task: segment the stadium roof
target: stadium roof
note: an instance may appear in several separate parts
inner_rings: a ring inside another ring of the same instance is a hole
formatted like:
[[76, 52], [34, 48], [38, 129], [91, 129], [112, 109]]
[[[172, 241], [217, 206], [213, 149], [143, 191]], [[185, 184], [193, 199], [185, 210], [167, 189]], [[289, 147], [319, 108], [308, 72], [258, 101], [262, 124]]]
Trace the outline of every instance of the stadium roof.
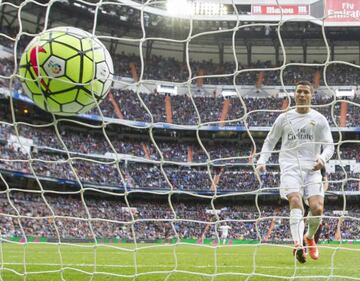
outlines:
[[[143, 37], [142, 22], [146, 33], [146, 37], [169, 38], [176, 40], [188, 38], [190, 29], [190, 21], [186, 19], [180, 19], [154, 13], [144, 13], [142, 19], [140, 10], [133, 9], [137, 4], [138, 8], [140, 3], [130, 0], [119, 0], [115, 2], [108, 2], [96, 9], [95, 1], [62, 0], [52, 3], [50, 9], [48, 1], [29, 2], [21, 7], [21, 24], [24, 32], [37, 33], [44, 29], [45, 19], [48, 12], [48, 27], [63, 25], [75, 26], [83, 28], [87, 27], [91, 33], [94, 23], [94, 14], [97, 13], [96, 35], [107, 35], [120, 38], [139, 38]], [[287, 45], [301, 46], [309, 43], [310, 39], [312, 45], [324, 45], [324, 37], [321, 26], [309, 21], [289, 21], [279, 22], [270, 20], [266, 22], [246, 20], [243, 17], [241, 21], [222, 20], [204, 20], [192, 19], [191, 36], [204, 32], [213, 32], [204, 36], [197, 36], [193, 44], [211, 44], [218, 45], [219, 43], [227, 45], [232, 44], [232, 38], [235, 31], [235, 39], [240, 45], [265, 46], [278, 44], [278, 32], [280, 28], [280, 35]], [[332, 45], [357, 45], [360, 40], [360, 27], [325, 27], [325, 36]], [[11, 1], [11, 5], [4, 1], [1, 7], [0, 26], [19, 27], [18, 17], [19, 8], [12, 5], [18, 1]], [[271, 3], [275, 1], [249, 1], [241, 1], [243, 8], [248, 10], [250, 3]], [[301, 1], [302, 4], [318, 5], [321, 1]], [[289, 4], [299, 2], [292, 0], [286, 0]], [[233, 2], [229, 0], [222, 0], [222, 3]], [[148, 7], [154, 10], [159, 8]], [[37, 4], [43, 2], [47, 4]]]

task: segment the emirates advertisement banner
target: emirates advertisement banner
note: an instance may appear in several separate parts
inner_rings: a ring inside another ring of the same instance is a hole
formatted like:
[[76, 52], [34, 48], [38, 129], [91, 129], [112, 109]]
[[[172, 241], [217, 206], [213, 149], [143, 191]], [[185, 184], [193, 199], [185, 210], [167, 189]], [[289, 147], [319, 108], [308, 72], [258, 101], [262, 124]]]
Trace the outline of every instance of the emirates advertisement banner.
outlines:
[[333, 0], [325, 0], [325, 15], [326, 17], [325, 22], [329, 22], [327, 23], [334, 22], [334, 23], [349, 22], [360, 23], [360, 1], [358, 0], [349, 0], [345, 1]]

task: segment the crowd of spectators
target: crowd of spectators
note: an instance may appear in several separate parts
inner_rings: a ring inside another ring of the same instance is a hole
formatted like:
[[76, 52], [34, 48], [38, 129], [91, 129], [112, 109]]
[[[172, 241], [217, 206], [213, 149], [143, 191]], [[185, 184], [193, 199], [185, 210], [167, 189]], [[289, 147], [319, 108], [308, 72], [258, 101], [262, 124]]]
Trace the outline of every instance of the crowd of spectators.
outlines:
[[[276, 164], [261, 176], [262, 183], [257, 182], [251, 162], [253, 147], [248, 143], [223, 144], [203, 142], [206, 153], [199, 143], [155, 141], [162, 155], [150, 140], [119, 138], [114, 132], [108, 132], [107, 139], [102, 132], [91, 130], [74, 132], [74, 129], [60, 128], [58, 135], [53, 127], [32, 127], [17, 123], [18, 134], [33, 141], [33, 145], [26, 148], [7, 142], [11, 134], [17, 135], [13, 127], [0, 122], [0, 170], [14, 171], [43, 177], [69, 180], [83, 184], [110, 186], [128, 190], [137, 189], [193, 191], [246, 192], [262, 189], [266, 192], [279, 187], [279, 172]], [[46, 196], [46, 202], [39, 194], [11, 192], [12, 205], [5, 194], [0, 195], [0, 218], [1, 236], [20, 236], [24, 235], [54, 237], [67, 238], [83, 238], [106, 237], [124, 239], [167, 239], [172, 237], [202, 239], [216, 237], [214, 217], [203, 204], [176, 203], [172, 211], [169, 205], [158, 203], [134, 202], [135, 212], [130, 211], [124, 201], [95, 198], [81, 198], [74, 196]], [[268, 71], [275, 66], [268, 62], [258, 62], [247, 65], [240, 65], [236, 70], [234, 63], [227, 62], [221, 65], [211, 61], [190, 61], [191, 76], [187, 65], [174, 59], [154, 55], [145, 60], [143, 70], [139, 56], [122, 53], [113, 57], [116, 77], [132, 77], [130, 65], [134, 65], [143, 80], [156, 80], [176, 82], [185, 82], [190, 78], [194, 84], [196, 75], [226, 75], [226, 77], [204, 77], [204, 84], [232, 85], [234, 78], [237, 85], [280, 86], [280, 70]], [[259, 214], [254, 206], [224, 206], [219, 218], [228, 220], [231, 227], [230, 238], [288, 240], [290, 236], [286, 217], [289, 211], [283, 207], [264, 207]], [[232, 120], [231, 125], [271, 126], [285, 103], [283, 98], [271, 98], [243, 97], [243, 104], [238, 97], [228, 97], [229, 109], [225, 120]], [[224, 107], [225, 98], [221, 96], [180, 96], [171, 96], [172, 119], [174, 124], [195, 125], [219, 121]], [[165, 96], [157, 93], [150, 94], [136, 93], [130, 90], [112, 89], [112, 95], [124, 119], [133, 121], [156, 122], [166, 122]], [[297, 81], [306, 79], [312, 82], [316, 73], [320, 73], [319, 85], [331, 85], [358, 86], [360, 81], [360, 69], [338, 63], [329, 65], [323, 78], [323, 67], [286, 66], [282, 75], [284, 85], [294, 85]], [[353, 171], [329, 173], [329, 191], [360, 191], [360, 173]], [[337, 101], [331, 109], [332, 98], [315, 95], [313, 106], [325, 115], [332, 127], [339, 124], [341, 104]], [[360, 116], [358, 112], [360, 97], [349, 99], [346, 127], [360, 127]], [[1, 58], [0, 63], [0, 87], [8, 87], [15, 65], [13, 59]], [[360, 226], [358, 220], [345, 219], [340, 227], [344, 239], [360, 239]], [[341, 159], [359, 161], [360, 154], [355, 144], [340, 146]], [[334, 240], [338, 218], [324, 218], [323, 238]], [[109, 98], [99, 105], [105, 117], [119, 118]], [[139, 157], [140, 161], [122, 159], [118, 161], [110, 154], [115, 152], [125, 155]], [[15, 78], [12, 82], [12, 90], [21, 91], [20, 81]], [[357, 208], [349, 208], [350, 215], [357, 218], [360, 214]], [[269, 162], [275, 164], [279, 160], [275, 153]], [[270, 223], [274, 223], [273, 232], [267, 237]], [[267, 71], [245, 71], [252, 68], [262, 68]], [[333, 216], [331, 207], [326, 211], [325, 216]], [[7, 45], [7, 40], [0, 38], [1, 45]], [[175, 212], [177, 220], [171, 223]], [[278, 216], [273, 222], [272, 216]], [[152, 160], [161, 162], [153, 164]]]
[[[261, 185], [257, 180], [254, 174], [252, 163], [256, 161], [258, 155], [252, 156], [253, 146], [251, 142], [239, 141], [224, 143], [220, 141], [210, 141], [203, 140], [202, 148], [196, 139], [191, 143], [174, 142], [155, 139], [158, 150], [150, 140], [118, 138], [112, 131], [108, 135], [109, 143], [101, 130], [80, 131], [75, 127], [66, 127], [58, 126], [56, 132], [53, 126], [30, 126], [18, 123], [15, 131], [14, 126], [3, 123], [0, 127], [0, 168], [5, 170], [18, 171], [44, 177], [71, 180], [75, 182], [79, 180], [85, 184], [97, 184], [132, 189], [151, 189], [168, 190], [172, 188], [176, 190], [197, 191], [214, 191], [215, 187], [221, 192], [237, 192], [254, 191], [260, 188], [266, 190], [277, 189], [279, 185], [278, 153], [274, 153], [270, 159], [273, 168], [263, 175]], [[360, 191], [359, 173], [354, 170], [348, 170], [346, 175], [340, 170], [330, 174], [330, 191]], [[332, 159], [353, 160], [357, 162], [360, 158], [357, 144], [345, 142], [339, 146], [339, 156], [336, 152]], [[13, 141], [17, 131], [20, 137], [33, 141], [31, 145], [19, 145], [17, 141]], [[117, 152], [121, 160], [117, 161], [114, 152]], [[261, 147], [261, 143], [256, 142], [257, 150]]]
[[[256, 204], [238, 205], [233, 203], [222, 205], [215, 204], [215, 208], [220, 211], [218, 220], [214, 214], [210, 203], [178, 202], [151, 202], [139, 200], [130, 201], [128, 206], [122, 197], [103, 198], [64, 194], [41, 193], [11, 191], [13, 192], [0, 194], [0, 228], [2, 237], [19, 236], [50, 237], [63, 239], [68, 238], [88, 239], [113, 238], [131, 240], [146, 240], [180, 238], [202, 239], [209, 238], [216, 239], [219, 232], [219, 226], [225, 222], [231, 227], [229, 239], [256, 239], [278, 241], [290, 241], [290, 232], [288, 224], [288, 207], [272, 205], [260, 205], [258, 210]], [[340, 227], [342, 239], [360, 239], [360, 225], [358, 219], [360, 215], [359, 209], [349, 204], [347, 208], [348, 214], [343, 220]], [[324, 215], [321, 239], [334, 240], [340, 215], [332, 212], [343, 208], [335, 206], [328, 205]], [[273, 231], [269, 233], [271, 223]]]
[[[266, 70], [261, 74], [261, 84], [269, 86], [277, 86], [281, 85], [281, 74], [280, 70], [269, 70], [281, 66], [279, 65], [274, 65], [269, 61], [257, 61], [247, 65], [239, 64], [237, 70], [234, 62], [226, 62], [221, 65], [210, 60], [206, 61], [198, 61], [190, 59], [189, 63], [193, 81], [195, 81], [194, 77], [200, 76], [205, 76], [204, 81], [205, 84], [227, 85], [232, 85], [234, 76], [237, 85], [255, 85], [258, 80], [260, 71], [247, 71], [247, 69], [262, 69]], [[303, 79], [313, 81], [315, 73], [320, 73], [319, 85], [325, 85], [325, 79], [328, 86], [335, 85], [358, 85], [360, 82], [360, 69], [347, 65], [348, 64], [334, 63], [328, 65], [326, 69], [326, 77], [323, 76], [324, 66], [308, 66], [290, 65], [284, 68], [282, 75], [284, 84], [287, 85], [294, 85], [298, 81]], [[189, 70], [187, 64], [174, 59], [160, 56], [152, 55], [148, 60], [144, 60], [144, 67], [142, 79], [146, 80], [150, 80], [178, 82], [186, 82], [189, 78]], [[115, 64], [120, 66], [115, 68], [115, 75], [125, 77], [131, 77], [130, 64], [136, 65], [137, 71], [141, 75], [141, 62], [140, 57], [133, 54], [129, 55], [122, 53], [114, 57]], [[225, 76], [227, 77], [206, 77], [217, 75]]]
[[[239, 64], [237, 70], [234, 62], [226, 62], [221, 65], [212, 61], [197, 61], [191, 58], [189, 62], [191, 73], [191, 77], [189, 77], [189, 70], [187, 64], [176, 60], [177, 59], [154, 55], [150, 56], [148, 60], [144, 60], [144, 69], [141, 74], [141, 64], [140, 57], [134, 54], [126, 54], [123, 52], [112, 56], [114, 64], [114, 74], [119, 77], [127, 77], [132, 78], [131, 65], [135, 65], [138, 74], [144, 80], [168, 81], [173, 82], [186, 82], [190, 78], [192, 83], [196, 83], [196, 77], [205, 75], [204, 84], [227, 85], [233, 85], [235, 75], [235, 81], [237, 85], [252, 85], [259, 84], [259, 77], [261, 77], [260, 84], [268, 86], [281, 86], [281, 71], [272, 69], [280, 66], [273, 65], [270, 61], [261, 62], [261, 61], [254, 62], [249, 65]], [[319, 80], [319, 85], [325, 85], [325, 80], [327, 85], [332, 86], [355, 86], [360, 84], [360, 69], [341, 63], [332, 63], [327, 66], [326, 71], [326, 76], [323, 75], [324, 67], [290, 65], [285, 67], [282, 74], [284, 85], [293, 85], [300, 80], [306, 80], [313, 81], [315, 74], [320, 75]], [[1, 59], [0, 68], [0, 75], [8, 77], [14, 72], [14, 63], [13, 59]], [[251, 71], [251, 69], [264, 69], [264, 71]], [[217, 74], [222, 77], [216, 77]]]
[[[184, 140], [179, 137], [175, 137], [171, 140], [163, 140], [153, 132], [154, 142], [148, 137], [139, 138], [135, 135], [131, 137], [110, 130], [104, 131], [100, 129], [86, 129], [77, 127], [46, 125], [39, 124], [35, 125], [30, 125], [19, 123], [15, 126], [7, 123], [0, 123], [0, 139], [6, 141], [15, 137], [18, 133], [20, 137], [28, 139], [32, 141], [32, 146], [38, 149], [45, 149], [88, 155], [104, 155], [115, 152], [119, 154], [124, 154], [154, 160], [160, 160], [161, 156], [158, 150], [159, 149], [165, 161], [180, 162], [206, 162], [209, 160], [215, 164], [226, 163], [248, 163], [254, 147], [250, 139], [229, 139], [229, 141], [209, 139], [199, 136], [201, 145], [197, 138]], [[333, 159], [359, 160], [357, 141], [352, 142], [346, 141], [339, 144], [339, 155], [335, 152]], [[278, 163], [278, 152], [275, 152], [270, 159], [270, 163]], [[258, 153], [262, 145], [258, 139], [255, 139], [256, 150]], [[189, 160], [189, 150], [191, 150], [191, 160]], [[276, 146], [275, 151], [281, 148]]]
[[[16, 128], [21, 137], [31, 140], [35, 148], [69, 151], [73, 153], [99, 155], [104, 155], [107, 153], [117, 152], [119, 154], [125, 154], [138, 157], [146, 158], [144, 146], [147, 147], [149, 159], [154, 160], [161, 160], [160, 154], [152, 141], [149, 139], [126, 138], [115, 132], [108, 131], [106, 134], [109, 140], [107, 140], [104, 133], [100, 130], [81, 130], [75, 127], [71, 128], [58, 126], [56, 131], [53, 126], [29, 126], [22, 124], [18, 124]], [[204, 150], [205, 149], [208, 153], [211, 160], [216, 161], [217, 159], [231, 157], [236, 158], [237, 162], [247, 162], [252, 150], [252, 144], [239, 141], [224, 143], [220, 141], [210, 142], [205, 139], [201, 139], [204, 148], [201, 147], [199, 142], [195, 139], [190, 142], [183, 142], [177, 138], [172, 141], [166, 141], [159, 139], [155, 134], [154, 139], [165, 161], [188, 162], [189, 149], [191, 149], [192, 159], [190, 162], [206, 162], [208, 158]], [[13, 125], [0, 124], [0, 138], [4, 140], [10, 139], [11, 135], [16, 136], [17, 134]], [[261, 144], [257, 143], [258, 150]], [[236, 162], [230, 160], [227, 162]]]
[[[237, 125], [245, 126], [245, 120], [248, 126], [253, 126], [270, 127], [278, 116], [285, 103], [284, 99], [271, 97], [263, 98], [247, 96], [249, 97], [243, 97], [243, 104], [239, 97], [231, 97], [225, 98], [221, 96], [213, 97], [209, 97], [193, 96], [192, 100], [188, 95], [183, 95], [179, 96], [171, 96], [172, 123], [182, 125], [219, 125], [226, 98], [229, 104], [229, 109], [225, 117], [226, 125], [232, 126]], [[151, 94], [140, 93], [139, 96], [134, 92], [129, 90], [118, 90], [114, 89], [112, 93], [122, 114], [124, 119], [134, 121], [150, 122], [152, 118], [141, 103], [140, 98], [152, 114], [153, 122], [166, 122], [167, 118], [166, 113], [165, 96], [157, 93]], [[322, 113], [327, 119], [332, 127], [340, 126], [340, 113], [341, 101], [334, 101], [332, 97], [326, 97], [319, 95], [315, 95], [313, 102], [313, 108]], [[360, 126], [360, 121], [356, 111], [360, 102], [360, 97], [356, 96], [347, 100], [348, 112], [346, 116], [346, 127], [356, 127]], [[106, 99], [100, 106], [101, 110], [105, 117], [117, 118], [112, 104]], [[97, 108], [91, 112], [98, 115]], [[245, 108], [247, 113], [245, 117]]]
[[[228, 97], [229, 108], [224, 120], [228, 126], [238, 125], [245, 126], [245, 120], [248, 126], [265, 126], [270, 127], [278, 116], [285, 103], [284, 99], [271, 97], [262, 98], [248, 96], [243, 98], [244, 106], [239, 97]], [[171, 96], [172, 121], [174, 124], [185, 125], [219, 125], [224, 105], [225, 98], [221, 96], [215, 97], [205, 97], [195, 96], [192, 98], [186, 95]], [[114, 89], [112, 93], [122, 114], [124, 119], [134, 121], [150, 122], [152, 118], [141, 103], [140, 98], [152, 114], [153, 122], [167, 122], [166, 113], [165, 96], [157, 93], [151, 94], [146, 94], [140, 93], [139, 96], [134, 92], [129, 90], [118, 90]], [[341, 101], [335, 101], [330, 97], [326, 97], [315, 95], [313, 103], [313, 107], [324, 115], [327, 119], [332, 127], [341, 126], [339, 121]], [[355, 114], [360, 100], [357, 96], [348, 100], [348, 113], [346, 117], [346, 127], [356, 127], [360, 125], [358, 114]], [[109, 101], [105, 100], [100, 106], [102, 113], [107, 117], [116, 118], [113, 106]], [[96, 108], [92, 113], [98, 114]], [[245, 109], [246, 108], [247, 116], [245, 116]]]
[[[191, 125], [195, 125], [210, 122], [219, 122], [224, 106], [224, 97], [220, 96], [198, 96], [194, 95], [192, 99], [188, 95], [171, 96], [172, 118], [174, 124]], [[271, 97], [263, 98], [250, 97], [243, 97], [244, 105], [238, 97], [228, 97], [229, 103], [229, 110], [224, 120], [236, 120], [226, 124], [233, 125], [243, 125], [246, 123], [251, 126], [271, 126], [279, 113], [271, 110], [281, 110], [283, 105], [283, 99]], [[150, 115], [140, 101], [140, 98], [151, 113], [154, 122], [166, 122], [165, 100], [164, 95], [155, 93], [151, 94], [140, 93], [139, 96], [134, 92], [130, 90], [125, 90], [113, 89], [112, 93], [124, 119], [131, 120], [149, 122], [152, 120]], [[326, 116], [332, 126], [335, 126], [334, 121], [339, 125], [340, 103], [335, 101], [333, 110], [330, 103], [334, 102], [333, 98], [317, 95], [314, 99], [314, 107]], [[339, 77], [348, 76], [353, 78], [340, 79], [348, 86], [357, 85], [359, 81], [352, 81], [355, 79], [359, 80], [356, 70], [352, 70], [348, 75], [343, 66], [339, 65], [340, 72], [335, 71], [329, 76], [328, 85], [342, 85], [334, 81]], [[358, 107], [360, 97], [357, 96], [349, 100], [347, 119], [346, 126], [359, 126], [360, 122], [358, 115], [355, 113]], [[9, 84], [9, 77], [13, 74], [14, 68], [12, 59], [2, 59], [0, 62], [0, 75], [6, 77], [0, 81], [6, 88]], [[100, 108], [104, 116], [114, 118], [119, 118], [115, 113], [114, 105], [109, 98], [102, 102]], [[20, 83], [18, 79], [13, 79], [12, 89], [22, 92]], [[287, 85], [293, 85], [301, 75], [294, 70], [293, 76], [295, 81], [284, 83]], [[251, 83], [244, 79], [239, 79], [239, 85], [255, 85], [255, 80]], [[99, 114], [98, 109], [96, 108], [89, 113]], [[269, 63], [257, 63], [257, 65], [267, 66]], [[336, 64], [332, 64], [328, 69], [335, 68]], [[157, 62], [156, 66], [160, 69], [164, 70]], [[126, 61], [130, 61], [133, 56], [129, 56]], [[151, 77], [157, 80], [162, 77]], [[244, 117], [245, 109], [248, 115]], [[173, 71], [179, 73], [178, 68]], [[255, 110], [267, 110], [258, 112]], [[278, 82], [273, 85], [280, 85]], [[125, 57], [123, 53], [120, 57]], [[122, 66], [123, 62], [118, 64]], [[174, 79], [170, 81], [178, 81]]]
[[[135, 50], [132, 54], [121, 52], [111, 54], [114, 64], [114, 75], [122, 77], [132, 77], [132, 64], [137, 70], [138, 76], [145, 80], [154, 80], [178, 82], [185, 82], [190, 78], [195, 83], [194, 77], [200, 75], [211, 76], [222, 75], [227, 77], [208, 77], [204, 78], [204, 82], [208, 84], [224, 84], [233, 85], [234, 75], [236, 84], [241, 85], [253, 85], [261, 80], [260, 83], [266, 85], [281, 85], [281, 74], [280, 70], [270, 70], [273, 68], [279, 68], [282, 64], [281, 60], [275, 65], [270, 61], [257, 61], [253, 60], [250, 64], [241, 64], [240, 60], [236, 68], [235, 61], [218, 63], [211, 59], [207, 60], [196, 60], [196, 53], [189, 52], [189, 65], [184, 61], [180, 61], [172, 57], [166, 57], [159, 55], [145, 55], [142, 62], [139, 55]], [[344, 63], [332, 63], [327, 66], [324, 73], [323, 62], [313, 61], [314, 65], [318, 62], [319, 66], [304, 66], [292, 64], [288, 65], [283, 69], [282, 76], [285, 85], [292, 85], [301, 79], [313, 80], [315, 74], [320, 75], [318, 81], [320, 85], [325, 85], [325, 81], [328, 85], [359, 85], [360, 81], [360, 69]], [[1, 36], [0, 41], [0, 45], [5, 47], [12, 51], [15, 45], [17, 48], [17, 53], [21, 54], [32, 38], [25, 33], [19, 34], [19, 29], [5, 26], [1, 26], [0, 32], [7, 36]], [[14, 71], [14, 63], [12, 60], [4, 61], [2, 59], [0, 65], [0, 75], [9, 77]], [[261, 71], [247, 71], [247, 69], [264, 69], [263, 73], [259, 75]], [[294, 61], [288, 61], [288, 63], [297, 63]], [[133, 20], [138, 18], [130, 16]], [[4, 64], [8, 65], [2, 70]]]
[[[252, 166], [240, 163], [234, 166], [209, 166], [205, 165], [199, 166], [177, 165], [171, 163], [159, 164], [122, 160], [117, 164], [113, 159], [85, 156], [79, 157], [70, 153], [70, 157], [63, 153], [55, 153], [42, 150], [28, 154], [11, 146], [0, 146], [0, 169], [4, 170], [20, 172], [41, 177], [53, 178], [73, 181], [75, 184], [79, 180], [83, 185], [88, 184], [107, 186], [118, 188], [136, 189], [175, 190], [195, 192], [214, 192], [216, 187], [217, 192], [244, 192], [255, 191], [261, 188], [263, 192], [278, 190], [280, 178], [278, 166], [274, 166], [261, 176], [261, 185], [257, 180]], [[329, 174], [330, 185], [328, 191], [360, 191], [359, 173], [354, 171], [343, 172], [337, 171]], [[31, 154], [32, 160], [28, 160]]]

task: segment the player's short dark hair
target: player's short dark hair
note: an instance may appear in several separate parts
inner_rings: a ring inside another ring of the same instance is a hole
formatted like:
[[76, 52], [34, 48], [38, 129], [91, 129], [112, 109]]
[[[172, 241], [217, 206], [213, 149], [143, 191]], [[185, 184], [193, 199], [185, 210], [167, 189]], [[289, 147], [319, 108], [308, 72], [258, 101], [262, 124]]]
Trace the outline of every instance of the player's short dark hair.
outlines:
[[299, 85], [308, 86], [310, 87], [311, 91], [312, 94], [314, 91], [314, 90], [313, 86], [311, 82], [307, 80], [302, 80], [298, 82], [297, 81], [295, 88], [296, 89]]

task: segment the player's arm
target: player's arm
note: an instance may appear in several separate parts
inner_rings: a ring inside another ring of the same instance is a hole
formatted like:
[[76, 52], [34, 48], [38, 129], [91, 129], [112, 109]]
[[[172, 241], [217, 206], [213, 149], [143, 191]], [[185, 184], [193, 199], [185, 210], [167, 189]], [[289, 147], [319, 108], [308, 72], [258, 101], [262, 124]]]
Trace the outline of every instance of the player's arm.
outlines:
[[318, 131], [319, 135], [319, 141], [323, 143], [322, 146], [323, 150], [321, 154], [317, 160], [316, 161], [313, 168], [314, 171], [319, 170], [324, 167], [325, 167], [325, 163], [330, 160], [333, 154], [335, 149], [332, 136], [331, 131], [329, 124], [325, 118], [325, 116], [322, 120], [322, 127], [321, 125]]
[[266, 163], [270, 157], [273, 150], [275, 146], [279, 140], [282, 135], [282, 131], [283, 127], [282, 123], [282, 116], [284, 115], [280, 115], [275, 121], [263, 144], [260, 157], [258, 161], [257, 160], [257, 165], [256, 170], [258, 173], [265, 172], [266, 168]]

